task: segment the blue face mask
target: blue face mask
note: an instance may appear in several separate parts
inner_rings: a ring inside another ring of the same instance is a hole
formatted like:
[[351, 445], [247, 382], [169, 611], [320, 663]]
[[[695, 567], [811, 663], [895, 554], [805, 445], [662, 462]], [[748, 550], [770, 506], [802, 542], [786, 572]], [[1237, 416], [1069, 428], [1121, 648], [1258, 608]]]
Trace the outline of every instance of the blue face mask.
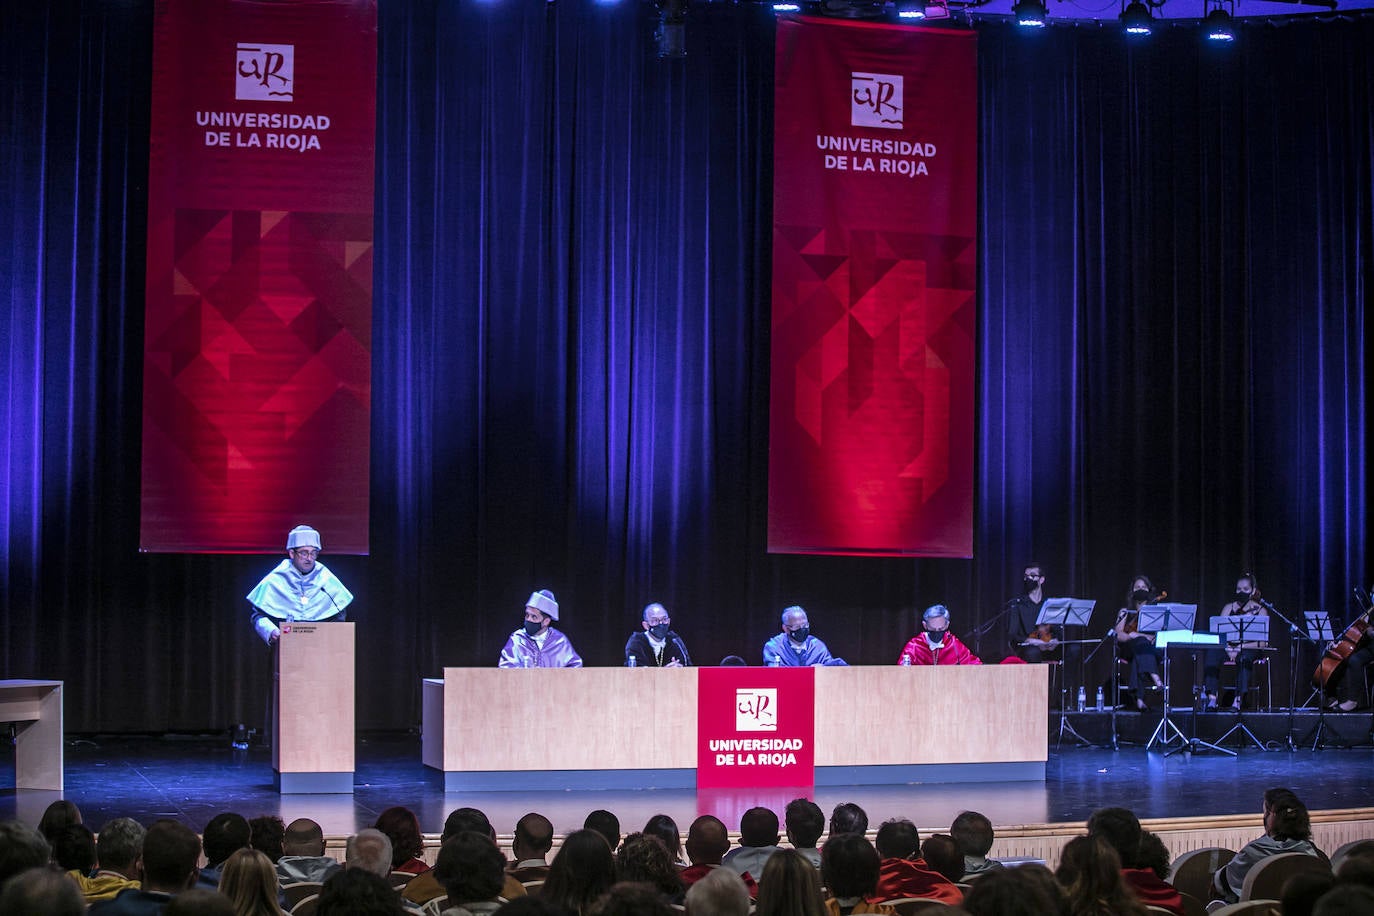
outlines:
[[525, 631], [529, 636], [534, 637], [541, 631], [543, 626], [542, 622], [526, 621], [524, 623], [524, 627]]
[[809, 638], [810, 632], [809, 627], [802, 627], [793, 631], [789, 634], [789, 638], [797, 642], [804, 642]]
[[664, 640], [669, 631], [669, 624], [658, 624], [650, 627], [648, 631], [656, 640]]

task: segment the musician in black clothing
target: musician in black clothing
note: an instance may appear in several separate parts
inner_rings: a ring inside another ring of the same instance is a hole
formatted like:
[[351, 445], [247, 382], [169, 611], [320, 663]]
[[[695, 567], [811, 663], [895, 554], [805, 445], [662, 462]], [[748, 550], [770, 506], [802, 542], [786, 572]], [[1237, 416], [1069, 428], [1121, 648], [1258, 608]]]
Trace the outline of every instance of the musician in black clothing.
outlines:
[[[1363, 611], [1360, 617], [1342, 633], [1337, 632], [1338, 639], [1330, 645], [1319, 663], [1315, 680], [1318, 686], [1339, 695], [1339, 699], [1333, 698], [1328, 701], [1328, 708], [1344, 712], [1350, 712], [1368, 705], [1367, 668], [1374, 660], [1374, 627], [1369, 626], [1372, 608]], [[1355, 643], [1355, 649], [1341, 662], [1340, 655], [1349, 649], [1352, 639]], [[1325, 684], [1321, 684], [1325, 668]]]
[[692, 664], [685, 645], [677, 634], [670, 629], [671, 621], [665, 606], [658, 603], [651, 603], [645, 607], [642, 613], [642, 630], [632, 634], [625, 646], [626, 665], [657, 667], [686, 667]]
[[[1252, 640], [1230, 643], [1224, 648], [1208, 649], [1204, 656], [1204, 684], [1207, 710], [1217, 709], [1217, 700], [1220, 668], [1225, 657], [1236, 664], [1236, 676], [1235, 697], [1231, 705], [1234, 710], [1239, 710], [1250, 682], [1253, 664], [1261, 656], [1266, 644]], [[1237, 579], [1234, 599], [1221, 609], [1219, 616], [1248, 615], [1268, 616], [1268, 612], [1260, 593], [1256, 577], [1251, 573], [1245, 573]]]
[[1040, 563], [1028, 563], [1023, 568], [1023, 593], [1008, 602], [1008, 638], [1012, 651], [1028, 663], [1040, 663], [1058, 657], [1060, 634], [1057, 627], [1046, 627], [1043, 631], [1037, 627], [1038, 616], [1045, 599], [1043, 588], [1045, 581]]

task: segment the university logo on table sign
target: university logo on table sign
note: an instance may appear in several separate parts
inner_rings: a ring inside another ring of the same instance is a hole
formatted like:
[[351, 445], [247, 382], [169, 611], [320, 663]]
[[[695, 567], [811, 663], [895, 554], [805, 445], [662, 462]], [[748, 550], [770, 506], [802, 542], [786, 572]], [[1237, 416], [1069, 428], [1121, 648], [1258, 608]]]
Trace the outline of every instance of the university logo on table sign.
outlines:
[[904, 126], [903, 76], [862, 72], [851, 72], [851, 126], [901, 130]]
[[778, 731], [778, 705], [776, 688], [736, 688], [736, 730], [743, 732]]
[[291, 102], [294, 98], [294, 45], [238, 42], [236, 52], [236, 76], [235, 99], [241, 101], [262, 101]]

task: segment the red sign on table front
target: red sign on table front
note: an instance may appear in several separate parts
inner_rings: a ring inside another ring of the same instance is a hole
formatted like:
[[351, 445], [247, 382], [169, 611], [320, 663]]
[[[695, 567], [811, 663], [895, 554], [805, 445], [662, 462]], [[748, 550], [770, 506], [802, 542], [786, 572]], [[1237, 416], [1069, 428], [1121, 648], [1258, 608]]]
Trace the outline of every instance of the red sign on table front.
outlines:
[[811, 786], [814, 781], [814, 711], [815, 681], [813, 668], [763, 668], [729, 667], [698, 669], [698, 788], [779, 787]]

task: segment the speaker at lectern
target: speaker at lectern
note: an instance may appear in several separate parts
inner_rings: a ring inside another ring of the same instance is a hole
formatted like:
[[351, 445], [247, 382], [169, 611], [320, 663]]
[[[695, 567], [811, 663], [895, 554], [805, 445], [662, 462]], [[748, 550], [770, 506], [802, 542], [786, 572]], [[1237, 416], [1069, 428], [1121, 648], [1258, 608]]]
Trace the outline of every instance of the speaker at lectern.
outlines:
[[277, 646], [275, 679], [276, 713], [274, 720], [273, 765], [280, 793], [353, 793], [355, 763], [355, 624], [351, 622], [311, 623], [283, 622]]

